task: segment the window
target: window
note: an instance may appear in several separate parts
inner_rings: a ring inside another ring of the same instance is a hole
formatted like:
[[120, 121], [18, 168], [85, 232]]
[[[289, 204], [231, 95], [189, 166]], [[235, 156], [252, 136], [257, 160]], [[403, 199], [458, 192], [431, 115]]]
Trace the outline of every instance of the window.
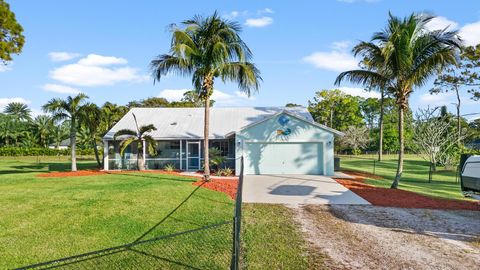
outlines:
[[157, 149], [157, 153], [156, 157], [159, 158], [170, 158], [175, 159], [180, 157], [180, 142], [178, 141], [158, 141], [156, 151]]
[[212, 141], [210, 145], [211, 148], [216, 148], [220, 149], [221, 153], [221, 155], [227, 157], [229, 153], [229, 144], [227, 140], [223, 140], [219, 141]]

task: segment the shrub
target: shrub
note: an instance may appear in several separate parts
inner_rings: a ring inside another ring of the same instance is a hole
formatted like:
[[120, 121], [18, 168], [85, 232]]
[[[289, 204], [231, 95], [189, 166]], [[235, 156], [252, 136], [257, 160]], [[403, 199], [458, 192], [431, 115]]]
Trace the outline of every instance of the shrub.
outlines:
[[176, 169], [175, 165], [174, 165], [170, 163], [168, 165], [167, 163], [164, 167], [164, 170], [168, 172], [172, 172], [176, 170]]
[[217, 170], [216, 173], [217, 176], [232, 176], [234, 173], [233, 169], [226, 167], [225, 168]]

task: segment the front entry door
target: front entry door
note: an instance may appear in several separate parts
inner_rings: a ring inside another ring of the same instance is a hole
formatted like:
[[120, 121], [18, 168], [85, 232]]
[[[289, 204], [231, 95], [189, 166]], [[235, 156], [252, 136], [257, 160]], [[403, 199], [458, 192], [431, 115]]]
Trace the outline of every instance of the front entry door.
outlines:
[[187, 170], [190, 171], [196, 171], [200, 170], [200, 144], [199, 140], [194, 142], [187, 142]]

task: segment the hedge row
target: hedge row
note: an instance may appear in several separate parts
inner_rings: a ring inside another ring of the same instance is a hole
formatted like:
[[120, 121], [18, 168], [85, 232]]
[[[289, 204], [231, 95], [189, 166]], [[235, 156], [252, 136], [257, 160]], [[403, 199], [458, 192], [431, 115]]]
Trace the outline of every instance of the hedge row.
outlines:
[[[0, 156], [63, 156], [70, 155], [71, 152], [70, 149], [61, 149], [39, 148], [30, 148], [8, 147], [0, 147]], [[77, 155], [93, 155], [94, 153], [93, 149], [77, 149]]]

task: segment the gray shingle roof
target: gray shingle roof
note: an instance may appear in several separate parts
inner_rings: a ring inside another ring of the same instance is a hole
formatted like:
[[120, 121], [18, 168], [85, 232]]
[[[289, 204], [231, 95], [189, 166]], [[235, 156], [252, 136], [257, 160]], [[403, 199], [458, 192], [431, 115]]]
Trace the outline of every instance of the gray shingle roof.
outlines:
[[[104, 137], [104, 139], [113, 139], [113, 135], [119, 130], [124, 129], [129, 129], [136, 130], [132, 113], [136, 116], [139, 126], [153, 124], [158, 129], [150, 134], [156, 139], [191, 138], [203, 138], [204, 108], [132, 108]], [[232, 107], [228, 108], [220, 107], [213, 107], [210, 111], [210, 138], [225, 138], [227, 134], [237, 131], [246, 126], [262, 120], [282, 111], [285, 110], [302, 118], [308, 121], [313, 121], [312, 117], [306, 108], [302, 107]]]

